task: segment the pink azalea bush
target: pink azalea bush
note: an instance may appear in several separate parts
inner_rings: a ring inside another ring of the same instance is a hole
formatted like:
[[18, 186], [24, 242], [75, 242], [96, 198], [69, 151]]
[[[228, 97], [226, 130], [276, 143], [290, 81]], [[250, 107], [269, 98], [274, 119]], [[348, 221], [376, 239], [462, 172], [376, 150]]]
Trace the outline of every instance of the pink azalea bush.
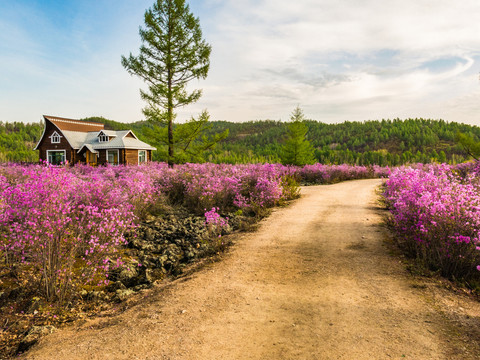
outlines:
[[317, 163], [312, 165], [307, 165], [302, 168], [298, 168], [297, 172], [300, 179], [305, 183], [320, 184], [334, 183], [348, 180], [387, 177], [391, 170], [387, 167], [381, 167], [376, 165], [372, 166], [355, 166], [343, 164], [344, 165], [325, 165]]
[[205, 226], [218, 236], [228, 227], [228, 219], [220, 214], [238, 211], [255, 214], [277, 205], [298, 195], [298, 182], [315, 183], [327, 183], [350, 179], [383, 176], [387, 170], [343, 165], [335, 166], [312, 165], [303, 168], [273, 164], [228, 165], [204, 164], [185, 164], [170, 168], [164, 163], [150, 163], [138, 166], [117, 166], [93, 167], [81, 165], [63, 167], [44, 165], [25, 166], [13, 164], [0, 164], [0, 254], [11, 269], [21, 268], [26, 282], [33, 287], [38, 286], [48, 300], [64, 300], [76, 290], [88, 284], [97, 285], [107, 283], [109, 269], [122, 263], [117, 253], [120, 246], [125, 243], [124, 234], [135, 227], [144, 217], [169, 203], [174, 206], [180, 205], [192, 212], [206, 216]]
[[56, 167], [32, 166], [24, 168], [9, 169], [10, 179], [14, 171], [19, 171], [18, 182], [3, 183], [0, 203], [3, 208], [3, 215], [0, 220], [0, 250], [3, 254], [7, 265], [13, 266], [20, 265], [29, 270], [27, 276], [31, 282], [40, 282], [44, 296], [50, 300], [56, 299], [63, 300], [76, 286], [89, 283], [104, 277], [110, 265], [110, 258], [115, 252], [119, 245], [125, 242], [123, 235], [125, 231], [133, 226], [133, 218], [132, 207], [127, 204], [121, 204], [115, 197], [115, 192], [110, 193], [102, 184], [96, 184], [80, 179], [69, 168]]
[[228, 221], [228, 217], [222, 217], [217, 211], [219, 209], [214, 207], [210, 210], [205, 212], [205, 224], [207, 229], [207, 233], [211, 236], [216, 236], [221, 237], [223, 231], [228, 231], [229, 227]]
[[459, 169], [443, 164], [412, 167], [404, 167], [393, 170], [386, 184], [384, 195], [388, 206], [392, 214], [391, 221], [400, 243], [405, 248], [409, 255], [416, 257], [432, 269], [440, 271], [444, 276], [465, 279], [478, 276], [480, 268], [480, 186], [478, 173], [472, 172], [459, 177]]
[[[205, 209], [216, 207], [222, 212], [238, 209], [254, 211], [260, 207], [271, 207], [277, 205], [282, 199], [283, 190], [282, 179], [290, 174], [290, 168], [281, 165], [261, 164], [242, 165], [212, 164], [185, 164], [176, 166], [172, 169], [161, 168], [162, 175], [158, 177], [157, 184], [159, 191], [169, 197], [172, 202], [181, 204], [194, 211], [200, 213]], [[157, 166], [153, 164], [149, 166]]]

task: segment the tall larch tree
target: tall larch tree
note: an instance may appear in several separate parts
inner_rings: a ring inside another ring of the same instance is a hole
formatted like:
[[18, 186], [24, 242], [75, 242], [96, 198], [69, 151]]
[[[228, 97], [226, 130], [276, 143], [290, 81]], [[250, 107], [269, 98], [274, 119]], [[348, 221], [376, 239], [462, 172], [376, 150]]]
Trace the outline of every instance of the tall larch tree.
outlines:
[[[121, 62], [125, 69], [132, 75], [139, 76], [148, 86], [147, 90], [140, 89], [141, 98], [146, 101], [147, 105], [143, 110], [144, 115], [161, 131], [161, 124], [166, 131], [166, 138], [161, 140], [168, 148], [167, 159], [169, 165], [173, 166], [175, 159], [175, 150], [183, 151], [195, 143], [196, 139], [201, 138], [201, 130], [205, 130], [208, 114], [204, 111], [198, 121], [192, 118], [176, 136], [174, 124], [176, 116], [175, 109], [197, 102], [202, 94], [202, 90], [187, 91], [187, 84], [193, 79], [206, 79], [209, 70], [210, 62], [211, 46], [203, 39], [199, 21], [190, 11], [188, 4], [183, 0], [157, 0], [152, 7], [145, 12], [144, 18], [145, 26], [140, 28], [139, 32], [142, 43], [137, 57], [131, 54], [127, 57], [122, 56]], [[222, 137], [218, 136], [212, 141], [205, 141], [205, 148], [209, 148]]]

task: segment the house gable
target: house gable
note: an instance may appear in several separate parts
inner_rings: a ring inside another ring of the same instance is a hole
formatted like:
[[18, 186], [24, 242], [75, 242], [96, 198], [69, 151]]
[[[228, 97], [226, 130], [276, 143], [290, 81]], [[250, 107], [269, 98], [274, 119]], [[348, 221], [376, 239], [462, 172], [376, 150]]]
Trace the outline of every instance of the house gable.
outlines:
[[45, 121], [45, 125], [44, 132], [40, 140], [35, 149], [35, 150], [39, 150], [39, 159], [44, 161], [48, 161], [48, 152], [55, 151], [64, 151], [65, 153], [64, 159], [70, 162], [74, 160], [74, 156], [72, 156], [72, 151], [73, 149], [71, 145], [60, 129], [53, 123], [49, 121]]
[[129, 130], [126, 135], [123, 136], [123, 138], [133, 138], [138, 140], [138, 139], [134, 133], [132, 132], [134, 131]]

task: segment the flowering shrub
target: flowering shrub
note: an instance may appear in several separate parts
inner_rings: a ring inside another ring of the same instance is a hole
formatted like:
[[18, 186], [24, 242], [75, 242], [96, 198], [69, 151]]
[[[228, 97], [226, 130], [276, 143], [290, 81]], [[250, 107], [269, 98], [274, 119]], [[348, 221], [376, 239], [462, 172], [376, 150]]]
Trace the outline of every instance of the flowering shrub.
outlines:
[[478, 174], [472, 173], [463, 177], [457, 176], [455, 168], [444, 165], [431, 165], [414, 168], [409, 167], [394, 169], [386, 183], [386, 188], [384, 194], [387, 204], [392, 214], [391, 221], [400, 242], [408, 254], [419, 259], [432, 269], [440, 271], [444, 276], [464, 279], [472, 277], [478, 277], [480, 268], [480, 187]]
[[30, 167], [24, 169], [20, 182], [4, 187], [2, 193], [4, 211], [0, 223], [2, 241], [0, 249], [8, 266], [21, 265], [30, 271], [25, 275], [30, 282], [40, 282], [45, 297], [50, 300], [56, 299], [63, 300], [75, 286], [88, 283], [107, 272], [109, 264], [108, 260], [119, 244], [124, 242], [123, 234], [132, 224], [133, 213], [130, 206], [119, 206], [114, 194], [95, 192], [95, 187], [75, 176], [69, 169], [57, 167]]
[[209, 211], [205, 211], [205, 223], [207, 230], [208, 235], [211, 237], [221, 237], [223, 231], [228, 231], [229, 227], [228, 221], [228, 217], [224, 218], [219, 214], [217, 213], [218, 209], [214, 207]]
[[334, 183], [348, 180], [387, 177], [391, 171], [388, 167], [372, 166], [353, 166], [344, 164], [342, 165], [325, 165], [317, 163], [313, 165], [307, 165], [297, 170], [298, 175], [301, 180], [306, 183], [319, 184]]
[[202, 213], [206, 209], [216, 207], [223, 212], [237, 209], [248, 210], [255, 212], [260, 207], [271, 207], [276, 205], [282, 196], [282, 178], [288, 174], [290, 169], [281, 165], [259, 164], [246, 165], [187, 164], [179, 165], [172, 169], [162, 169], [162, 175], [158, 177], [157, 186], [160, 192], [164, 194], [174, 203], [181, 204], [198, 213]]
[[0, 254], [7, 266], [23, 271], [22, 278], [31, 286], [39, 285], [48, 300], [64, 300], [77, 288], [89, 284], [105, 283], [108, 279], [109, 265], [122, 263], [114, 260], [116, 249], [125, 242], [124, 233], [135, 226], [136, 221], [164, 206], [167, 200], [174, 205], [182, 205], [192, 212], [205, 215], [207, 232], [219, 236], [228, 225], [228, 220], [218, 214], [238, 210], [255, 215], [284, 201], [298, 196], [298, 182], [325, 183], [357, 178], [379, 176], [385, 168], [377, 169], [344, 165], [336, 166], [313, 165], [303, 168], [273, 164], [230, 165], [200, 164], [185, 164], [170, 168], [164, 163], [150, 163], [137, 166], [109, 166], [96, 168], [83, 165], [61, 167], [44, 165], [23, 166], [14, 164], [0, 164]]

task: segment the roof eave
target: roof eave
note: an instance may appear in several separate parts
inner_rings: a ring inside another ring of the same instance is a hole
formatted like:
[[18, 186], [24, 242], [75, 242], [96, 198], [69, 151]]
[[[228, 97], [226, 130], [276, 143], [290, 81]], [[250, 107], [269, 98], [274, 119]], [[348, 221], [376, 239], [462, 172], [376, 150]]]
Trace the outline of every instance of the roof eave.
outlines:
[[152, 146], [146, 147], [140, 147], [122, 146], [115, 146], [107, 147], [103, 146], [99, 147], [100, 146], [95, 146], [94, 149], [96, 150], [100, 150], [119, 149], [138, 150], [158, 150], [154, 147], [150, 147]]
[[[91, 146], [92, 148], [91, 150], [88, 146], [88, 144], [84, 144], [82, 147], [81, 146], [77, 152], [78, 155], [83, 149], [84, 148], [86, 147], [87, 149], [88, 150], [94, 153], [98, 154], [98, 151]], [[92, 150], [94, 151], [91, 151]]]

